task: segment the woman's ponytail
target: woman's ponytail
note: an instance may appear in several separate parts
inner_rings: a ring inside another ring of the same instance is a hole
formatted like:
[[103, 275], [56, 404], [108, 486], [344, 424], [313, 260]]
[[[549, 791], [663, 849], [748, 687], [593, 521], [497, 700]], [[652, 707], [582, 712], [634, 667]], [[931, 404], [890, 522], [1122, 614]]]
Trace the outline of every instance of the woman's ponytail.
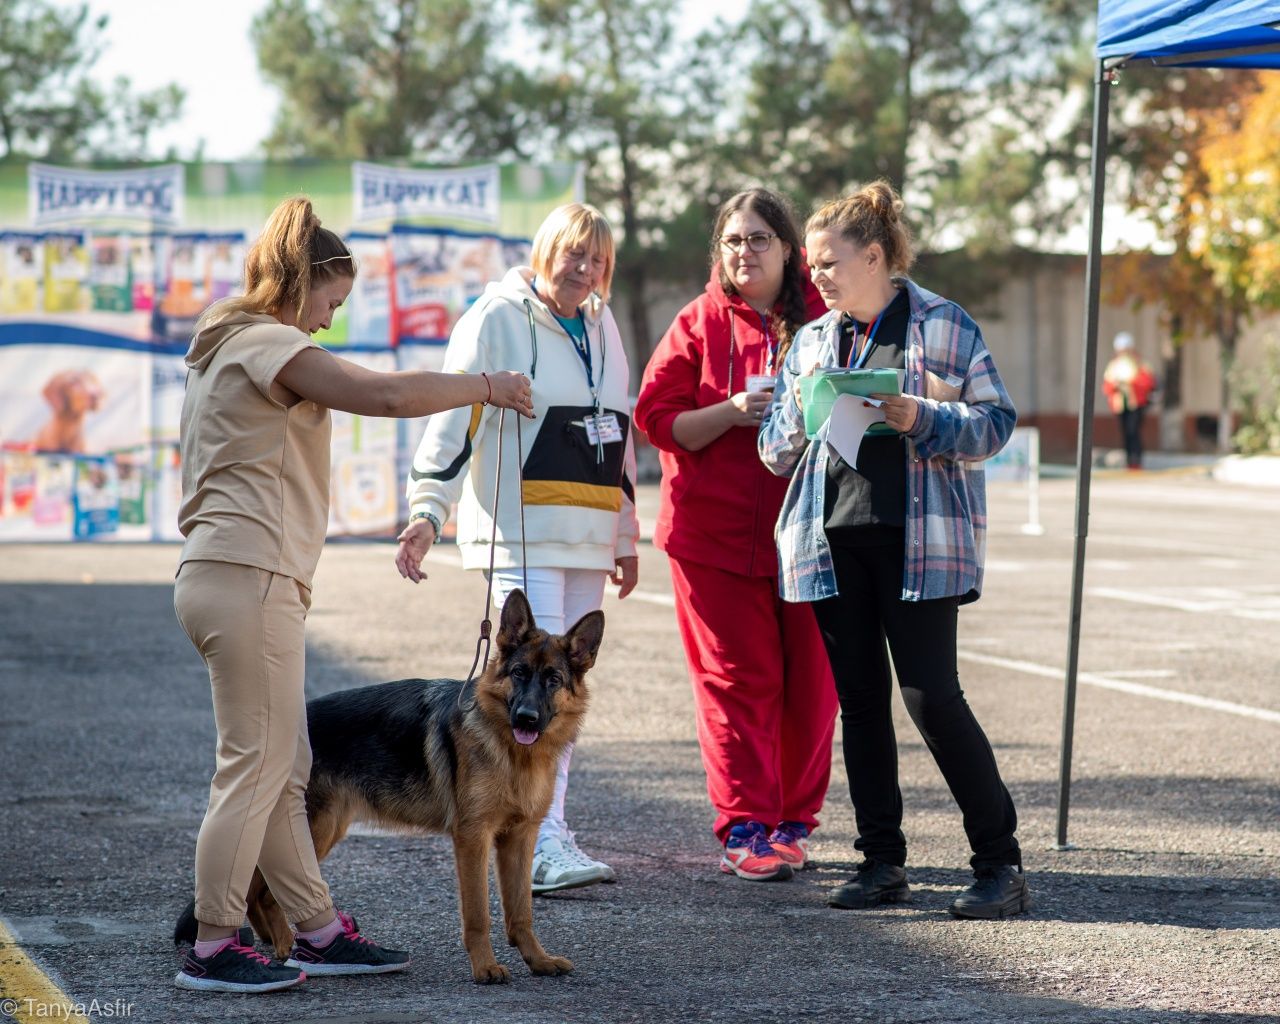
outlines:
[[301, 324], [312, 288], [338, 277], [355, 278], [356, 268], [350, 250], [340, 237], [322, 226], [309, 198], [301, 196], [284, 200], [274, 209], [246, 256], [244, 268], [244, 295], [218, 303], [219, 315], [233, 310], [274, 315], [290, 314]]

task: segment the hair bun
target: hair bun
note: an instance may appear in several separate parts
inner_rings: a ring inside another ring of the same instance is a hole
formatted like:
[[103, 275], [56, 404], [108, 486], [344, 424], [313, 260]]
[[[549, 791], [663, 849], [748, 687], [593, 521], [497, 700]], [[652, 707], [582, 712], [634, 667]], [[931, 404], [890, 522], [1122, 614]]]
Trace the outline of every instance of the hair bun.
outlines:
[[869, 203], [874, 213], [888, 224], [898, 220], [904, 205], [886, 180], [880, 179], [865, 186], [858, 195]]

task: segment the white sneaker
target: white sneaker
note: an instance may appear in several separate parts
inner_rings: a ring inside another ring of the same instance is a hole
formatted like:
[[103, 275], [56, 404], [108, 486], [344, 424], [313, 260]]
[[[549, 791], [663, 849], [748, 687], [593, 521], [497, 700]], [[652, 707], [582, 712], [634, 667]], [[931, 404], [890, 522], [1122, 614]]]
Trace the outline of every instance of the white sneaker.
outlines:
[[538, 842], [532, 864], [532, 890], [534, 894], [586, 886], [602, 882], [616, 882], [616, 874], [610, 866], [589, 857], [578, 848], [571, 832], [565, 830], [560, 836], [545, 838]]

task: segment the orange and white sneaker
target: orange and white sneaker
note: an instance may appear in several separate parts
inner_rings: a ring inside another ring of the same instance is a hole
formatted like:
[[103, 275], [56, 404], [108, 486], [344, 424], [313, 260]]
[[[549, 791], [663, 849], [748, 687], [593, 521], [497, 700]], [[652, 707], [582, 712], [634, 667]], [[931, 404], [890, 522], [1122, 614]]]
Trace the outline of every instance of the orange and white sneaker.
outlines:
[[769, 841], [764, 825], [757, 821], [750, 821], [732, 827], [725, 845], [720, 867], [722, 872], [734, 874], [741, 878], [756, 881], [786, 880], [792, 878], [792, 867], [779, 856]]
[[809, 828], [797, 822], [784, 821], [779, 823], [767, 839], [777, 856], [797, 871], [803, 869], [808, 862]]

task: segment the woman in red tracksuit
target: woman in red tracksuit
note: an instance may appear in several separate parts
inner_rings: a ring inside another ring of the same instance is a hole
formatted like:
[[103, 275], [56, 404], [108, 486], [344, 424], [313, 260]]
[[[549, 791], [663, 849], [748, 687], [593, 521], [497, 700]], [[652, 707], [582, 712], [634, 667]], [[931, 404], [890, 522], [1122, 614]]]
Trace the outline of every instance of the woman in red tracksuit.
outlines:
[[653, 354], [644, 375], [635, 418], [659, 452], [663, 471], [661, 508], [653, 541], [669, 555], [679, 624], [694, 689], [698, 732], [710, 798], [717, 814], [713, 830], [724, 847], [720, 869], [750, 880], [785, 879], [803, 865], [829, 780], [836, 695], [826, 654], [809, 605], [782, 603], [778, 593], [774, 528], [788, 483], [765, 470], [756, 452], [757, 429], [794, 331], [826, 310], [805, 273], [799, 238], [785, 199], [766, 189], [750, 189], [729, 199], [720, 209], [713, 234], [710, 279], [703, 294], [680, 312]]

